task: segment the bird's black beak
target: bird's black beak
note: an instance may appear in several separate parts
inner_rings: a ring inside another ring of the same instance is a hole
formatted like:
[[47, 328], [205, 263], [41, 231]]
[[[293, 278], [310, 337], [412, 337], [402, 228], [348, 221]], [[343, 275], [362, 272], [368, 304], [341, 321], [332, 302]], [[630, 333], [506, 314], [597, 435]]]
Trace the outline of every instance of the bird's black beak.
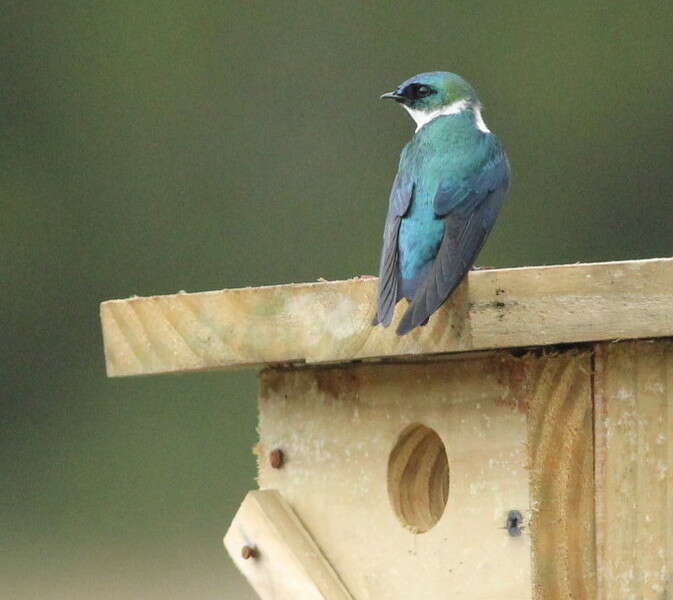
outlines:
[[393, 99], [398, 102], [404, 102], [406, 99], [406, 97], [400, 94], [396, 91], [386, 93], [380, 96], [380, 99]]

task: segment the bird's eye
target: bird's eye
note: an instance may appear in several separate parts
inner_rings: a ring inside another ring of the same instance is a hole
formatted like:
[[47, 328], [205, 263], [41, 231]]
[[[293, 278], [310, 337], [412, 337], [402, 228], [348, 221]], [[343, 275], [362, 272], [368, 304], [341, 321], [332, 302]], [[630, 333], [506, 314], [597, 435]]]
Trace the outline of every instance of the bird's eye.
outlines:
[[431, 91], [429, 87], [425, 85], [421, 85], [416, 89], [416, 93], [417, 97], [421, 98], [426, 96], [430, 94]]

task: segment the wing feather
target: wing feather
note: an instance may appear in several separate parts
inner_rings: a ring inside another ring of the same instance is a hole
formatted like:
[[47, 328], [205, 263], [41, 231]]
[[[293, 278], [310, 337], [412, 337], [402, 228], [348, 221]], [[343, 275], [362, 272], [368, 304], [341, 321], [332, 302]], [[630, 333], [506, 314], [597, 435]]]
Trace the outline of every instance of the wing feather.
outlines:
[[410, 206], [414, 186], [412, 181], [402, 173], [402, 169], [399, 170], [394, 180], [389, 200], [389, 205], [383, 237], [383, 245], [380, 263], [379, 276], [379, 284], [377, 300], [376, 313], [373, 319], [373, 325], [381, 324], [387, 327], [391, 322], [395, 306], [399, 298], [399, 257], [398, 240], [401, 221]]
[[403, 335], [422, 324], [441, 306], [462, 280], [473, 264], [488, 234], [492, 228], [507, 190], [509, 181], [509, 165], [506, 156], [498, 145], [496, 151], [476, 174], [459, 185], [440, 184], [434, 200], [435, 213], [445, 220], [444, 233], [440, 247], [430, 272], [415, 294], [397, 329], [398, 335]]

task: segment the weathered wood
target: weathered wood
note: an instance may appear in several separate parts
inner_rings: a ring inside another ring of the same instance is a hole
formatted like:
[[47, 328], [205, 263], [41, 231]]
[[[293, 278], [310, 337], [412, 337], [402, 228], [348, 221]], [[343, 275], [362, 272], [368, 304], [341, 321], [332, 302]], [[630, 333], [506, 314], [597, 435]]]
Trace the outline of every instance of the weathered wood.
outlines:
[[[100, 305], [108, 375], [115, 376], [211, 369], [304, 361], [308, 363], [350, 361], [358, 359], [402, 357], [497, 348], [673, 335], [673, 259], [653, 260], [478, 271], [471, 272], [444, 307], [431, 318], [428, 325], [400, 338], [394, 334], [394, 328], [371, 327], [376, 283], [373, 279], [250, 288], [110, 301]], [[400, 318], [406, 302], [397, 306], [396, 321]]]
[[598, 566], [599, 600], [630, 598], [661, 600], [673, 597], [673, 343], [659, 340], [599, 345], [597, 349], [595, 387], [596, 409], [596, 474]]
[[591, 382], [591, 353], [567, 353], [536, 363], [538, 373], [528, 376], [534, 383], [528, 410], [528, 446], [530, 458], [530, 491], [532, 503], [532, 548], [534, 596], [537, 600], [595, 599], [596, 575], [594, 508], [593, 408]]
[[290, 507], [276, 490], [250, 491], [237, 513], [224, 539], [224, 544], [230, 556], [262, 600], [351, 600], [351, 596]]
[[[258, 454], [260, 487], [278, 488], [294, 508], [355, 598], [400, 599], [431, 598], [522, 600], [534, 598], [590, 598], [594, 576], [590, 352], [561, 354], [515, 358], [507, 354], [417, 363], [352, 365], [341, 367], [266, 370], [262, 374]], [[524, 516], [522, 536], [512, 538], [504, 527], [510, 510], [519, 510]], [[275, 470], [269, 463], [269, 453], [276, 448], [283, 449], [284, 467]], [[448, 478], [444, 476], [439, 447], [427, 430], [437, 433], [446, 450]], [[406, 484], [401, 465], [407, 457], [412, 471]], [[531, 534], [536, 557], [531, 568]], [[437, 521], [437, 511], [445, 501], [447, 505]]]

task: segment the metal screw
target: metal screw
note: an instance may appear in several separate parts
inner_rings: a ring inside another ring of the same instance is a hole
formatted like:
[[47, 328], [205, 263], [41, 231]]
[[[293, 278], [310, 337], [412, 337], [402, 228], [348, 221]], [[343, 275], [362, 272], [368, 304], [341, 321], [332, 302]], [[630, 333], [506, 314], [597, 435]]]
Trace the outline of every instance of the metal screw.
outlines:
[[284, 462], [284, 454], [282, 450], [277, 448], [270, 452], [269, 458], [271, 467], [275, 469], [278, 469], [282, 467]]
[[520, 536], [523, 526], [523, 515], [517, 510], [511, 510], [508, 514], [505, 527], [511, 537], [516, 537]]
[[246, 545], [242, 547], [241, 551], [241, 555], [243, 559], [247, 560], [251, 558], [255, 558], [257, 554], [256, 549], [247, 545]]

